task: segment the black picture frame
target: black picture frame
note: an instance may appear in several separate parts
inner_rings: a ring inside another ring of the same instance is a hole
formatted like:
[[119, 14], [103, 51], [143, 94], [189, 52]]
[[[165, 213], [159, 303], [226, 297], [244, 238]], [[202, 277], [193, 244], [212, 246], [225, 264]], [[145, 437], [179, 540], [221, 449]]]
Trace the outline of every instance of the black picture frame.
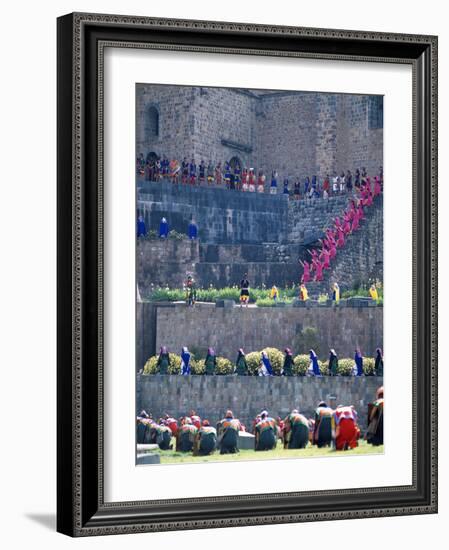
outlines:
[[[96, 14], [74, 13], [59, 18], [57, 22], [58, 197], [57, 206], [58, 262], [57, 305], [58, 321], [58, 393], [57, 530], [70, 536], [84, 536], [166, 530], [189, 529], [429, 513], [437, 513], [437, 37], [356, 31], [285, 27]], [[413, 344], [413, 482], [410, 486], [310, 492], [136, 502], [105, 503], [103, 497], [102, 403], [103, 333], [102, 122], [103, 46], [112, 43], [119, 47], [154, 47], [192, 51], [218, 51], [228, 54], [248, 53], [254, 55], [286, 56], [410, 64], [413, 70], [413, 180]]]

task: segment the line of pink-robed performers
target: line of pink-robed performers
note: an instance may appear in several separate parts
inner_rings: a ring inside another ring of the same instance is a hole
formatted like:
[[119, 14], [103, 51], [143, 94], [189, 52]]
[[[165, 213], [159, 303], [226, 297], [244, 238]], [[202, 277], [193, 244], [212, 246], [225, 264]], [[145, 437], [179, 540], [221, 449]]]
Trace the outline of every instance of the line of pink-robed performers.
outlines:
[[372, 206], [374, 199], [382, 193], [382, 188], [379, 176], [374, 177], [374, 185], [372, 190], [370, 177], [367, 177], [366, 183], [360, 188], [360, 198], [356, 199], [351, 199], [349, 207], [344, 211], [340, 218], [338, 215], [333, 221], [333, 226], [326, 229], [324, 238], [320, 240], [320, 245], [319, 249], [308, 250], [311, 256], [310, 262], [299, 260], [303, 268], [303, 274], [301, 278], [301, 283], [307, 283], [311, 281], [319, 282], [323, 280], [323, 271], [329, 269], [331, 261], [337, 256], [337, 250], [345, 246], [347, 236], [359, 229], [361, 220], [365, 217], [365, 213], [364, 209]]

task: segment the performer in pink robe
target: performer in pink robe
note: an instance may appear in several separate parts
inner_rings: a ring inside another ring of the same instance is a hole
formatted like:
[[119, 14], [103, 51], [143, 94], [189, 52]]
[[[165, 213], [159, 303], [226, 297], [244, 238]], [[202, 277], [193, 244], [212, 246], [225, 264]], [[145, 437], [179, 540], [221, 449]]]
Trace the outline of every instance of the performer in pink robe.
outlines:
[[310, 271], [310, 266], [308, 262], [306, 261], [302, 262], [300, 259], [300, 262], [303, 267], [303, 274], [301, 280], [302, 283], [306, 283], [310, 282], [311, 278]]
[[338, 238], [336, 243], [337, 247], [337, 248], [341, 248], [344, 246], [345, 242], [344, 234], [343, 230], [340, 230], [338, 234]]
[[330, 267], [330, 254], [328, 250], [327, 249], [323, 249], [323, 269], [329, 269]]
[[317, 261], [316, 260], [315, 268], [316, 270], [315, 281], [318, 282], [322, 281], [323, 277], [323, 267], [321, 262]]
[[374, 189], [374, 197], [376, 197], [380, 195], [381, 193], [381, 187], [380, 180], [379, 176], [375, 176]]

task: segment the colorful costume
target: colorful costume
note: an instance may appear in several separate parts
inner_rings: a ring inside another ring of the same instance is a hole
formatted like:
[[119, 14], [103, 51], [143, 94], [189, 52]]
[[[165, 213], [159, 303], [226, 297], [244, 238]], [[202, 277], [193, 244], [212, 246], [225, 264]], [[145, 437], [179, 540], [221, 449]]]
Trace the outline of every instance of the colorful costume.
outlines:
[[164, 425], [158, 425], [155, 427], [156, 433], [156, 442], [161, 450], [168, 450], [172, 447], [171, 443], [172, 431], [168, 426]]
[[159, 229], [159, 237], [162, 238], [167, 238], [169, 233], [169, 225], [165, 217], [163, 217], [160, 222]]
[[369, 290], [370, 297], [375, 301], [377, 302], [379, 298], [378, 295], [377, 289], [375, 285], [371, 285], [370, 289]]
[[200, 165], [199, 166], [199, 180], [200, 184], [205, 182], [205, 175], [206, 167], [204, 161], [201, 161]]
[[363, 367], [363, 358], [361, 354], [360, 350], [356, 349], [354, 358], [355, 364], [355, 375], [357, 376], [361, 376], [364, 374]]
[[217, 446], [217, 434], [216, 429], [207, 425], [203, 426], [198, 430], [195, 443], [195, 454], [202, 456], [209, 455], [213, 453]]
[[190, 361], [191, 356], [189, 352], [187, 347], [183, 347], [182, 349], [181, 356], [181, 367], [180, 374], [183, 375], [190, 375], [191, 372]]
[[270, 194], [275, 196], [278, 191], [278, 177], [277, 172], [272, 172], [271, 177], [270, 190]]
[[255, 429], [255, 451], [271, 450], [276, 447], [277, 437], [277, 426], [275, 420], [269, 416], [265, 416], [256, 424]]
[[360, 430], [357, 424], [357, 414], [353, 407], [348, 406], [344, 407], [338, 407], [335, 412], [336, 438], [336, 450], [343, 450], [352, 449], [358, 446], [358, 440], [360, 437]]
[[332, 296], [332, 300], [336, 303], [334, 304], [338, 304], [340, 300], [340, 292], [339, 285], [336, 283], [334, 283], [333, 287]]
[[286, 417], [284, 428], [284, 448], [295, 449], [301, 449], [306, 447], [309, 441], [309, 425], [306, 417], [295, 410]]
[[[301, 301], [307, 301], [309, 298], [307, 289], [304, 284], [301, 284], [300, 286], [299, 299]], [[306, 271], [304, 268], [304, 273], [306, 273]], [[305, 263], [306, 265], [306, 262]], [[307, 265], [308, 267], [308, 264]]]
[[259, 376], [273, 376], [274, 374], [271, 363], [268, 356], [266, 352], [263, 351], [261, 355], [261, 365], [259, 373]]
[[238, 452], [238, 438], [241, 427], [239, 420], [235, 419], [231, 416], [226, 415], [226, 417], [219, 422], [219, 436], [218, 438], [219, 442], [220, 454], [233, 454]]
[[178, 432], [176, 451], [181, 452], [191, 452], [193, 449], [195, 439], [198, 429], [192, 424], [188, 423], [181, 426]]
[[212, 184], [214, 181], [214, 168], [211, 162], [209, 162], [207, 169], [207, 180], [208, 184]]
[[315, 412], [315, 421], [313, 438], [313, 442], [320, 448], [326, 446], [330, 446], [334, 437], [335, 422], [332, 409], [327, 406], [324, 402], [321, 402]]
[[278, 297], [278, 290], [276, 286], [274, 284], [270, 292], [270, 297], [272, 300], [277, 301]]
[[240, 285], [240, 304], [243, 305], [247, 305], [249, 301], [249, 280], [245, 277], [241, 280]]
[[137, 223], [137, 237], [144, 237], [146, 234], [146, 225], [143, 217], [141, 216], [139, 216]]
[[321, 376], [321, 374], [318, 362], [318, 358], [314, 350], [310, 350], [309, 354], [310, 360], [310, 365], [308, 371], [308, 375], [311, 376]]
[[192, 160], [189, 166], [189, 168], [190, 184], [195, 185], [196, 181], [196, 177], [197, 167], [193, 159]]
[[189, 225], [188, 228], [188, 235], [189, 239], [193, 240], [197, 239], [198, 235], [198, 229], [196, 223], [192, 220]]
[[195, 304], [196, 300], [196, 291], [195, 282], [191, 275], [189, 275], [186, 282], [185, 281], [186, 298], [186, 302], [189, 307], [191, 307]]
[[368, 443], [373, 445], [378, 446], [383, 444], [383, 416], [384, 408], [383, 389], [380, 393], [378, 389], [378, 397], [374, 403], [368, 405], [368, 426], [366, 438]]

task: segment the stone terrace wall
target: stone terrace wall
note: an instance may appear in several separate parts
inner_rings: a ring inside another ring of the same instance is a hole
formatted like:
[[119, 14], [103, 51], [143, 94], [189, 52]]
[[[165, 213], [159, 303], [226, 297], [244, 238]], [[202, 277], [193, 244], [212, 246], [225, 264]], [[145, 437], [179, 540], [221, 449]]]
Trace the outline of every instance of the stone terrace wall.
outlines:
[[341, 216], [343, 211], [347, 208], [351, 195], [346, 195], [332, 197], [328, 199], [318, 198], [319, 199], [293, 200], [289, 201], [288, 236], [289, 242], [305, 243], [308, 244], [317, 240], [322, 237], [326, 228], [332, 223], [336, 216]]
[[250, 243], [279, 242], [287, 232], [288, 202], [287, 198], [281, 194], [275, 196], [264, 194], [233, 192], [225, 189], [198, 187], [183, 185], [175, 186], [170, 183], [161, 183], [139, 182], [138, 209], [144, 215], [148, 229], [158, 229], [161, 217], [165, 216], [169, 220], [170, 228], [186, 234], [192, 214], [198, 225], [199, 237], [202, 242], [217, 243]]
[[179, 376], [137, 375], [137, 397], [136, 404], [137, 412], [144, 409], [152, 413], [156, 419], [166, 413], [179, 417], [186, 414], [193, 408], [203, 418], [207, 418], [214, 424], [222, 418], [227, 408], [231, 408], [236, 416], [250, 429], [253, 418], [262, 410], [266, 409], [274, 416], [284, 417], [295, 407], [310, 417], [319, 401], [324, 400], [335, 406], [339, 404], [354, 405], [359, 413], [359, 421], [362, 427], [366, 429], [366, 416], [367, 404], [375, 398], [376, 389], [384, 383], [382, 377], [363, 377], [359, 378], [345, 377], [324, 377], [320, 379], [301, 377], [290, 378], [278, 377], [269, 378], [226, 376], [195, 376], [185, 377]]
[[383, 307], [357, 308], [342, 307], [338, 308], [263, 308], [233, 309], [217, 308], [212, 305], [188, 308], [183, 305], [166, 304], [162, 307], [156, 304], [145, 302], [137, 304], [137, 370], [142, 369], [146, 360], [163, 344], [178, 354], [184, 344], [193, 349], [204, 350], [209, 346], [213, 346], [219, 354], [235, 360], [237, 350], [242, 346], [247, 352], [257, 351], [267, 346], [280, 348], [291, 347], [295, 353], [308, 351], [295, 346], [297, 336], [305, 327], [316, 327], [321, 358], [326, 358], [330, 347], [335, 348], [340, 357], [352, 357], [357, 345], [366, 356], [374, 356], [377, 347], [383, 348]]

